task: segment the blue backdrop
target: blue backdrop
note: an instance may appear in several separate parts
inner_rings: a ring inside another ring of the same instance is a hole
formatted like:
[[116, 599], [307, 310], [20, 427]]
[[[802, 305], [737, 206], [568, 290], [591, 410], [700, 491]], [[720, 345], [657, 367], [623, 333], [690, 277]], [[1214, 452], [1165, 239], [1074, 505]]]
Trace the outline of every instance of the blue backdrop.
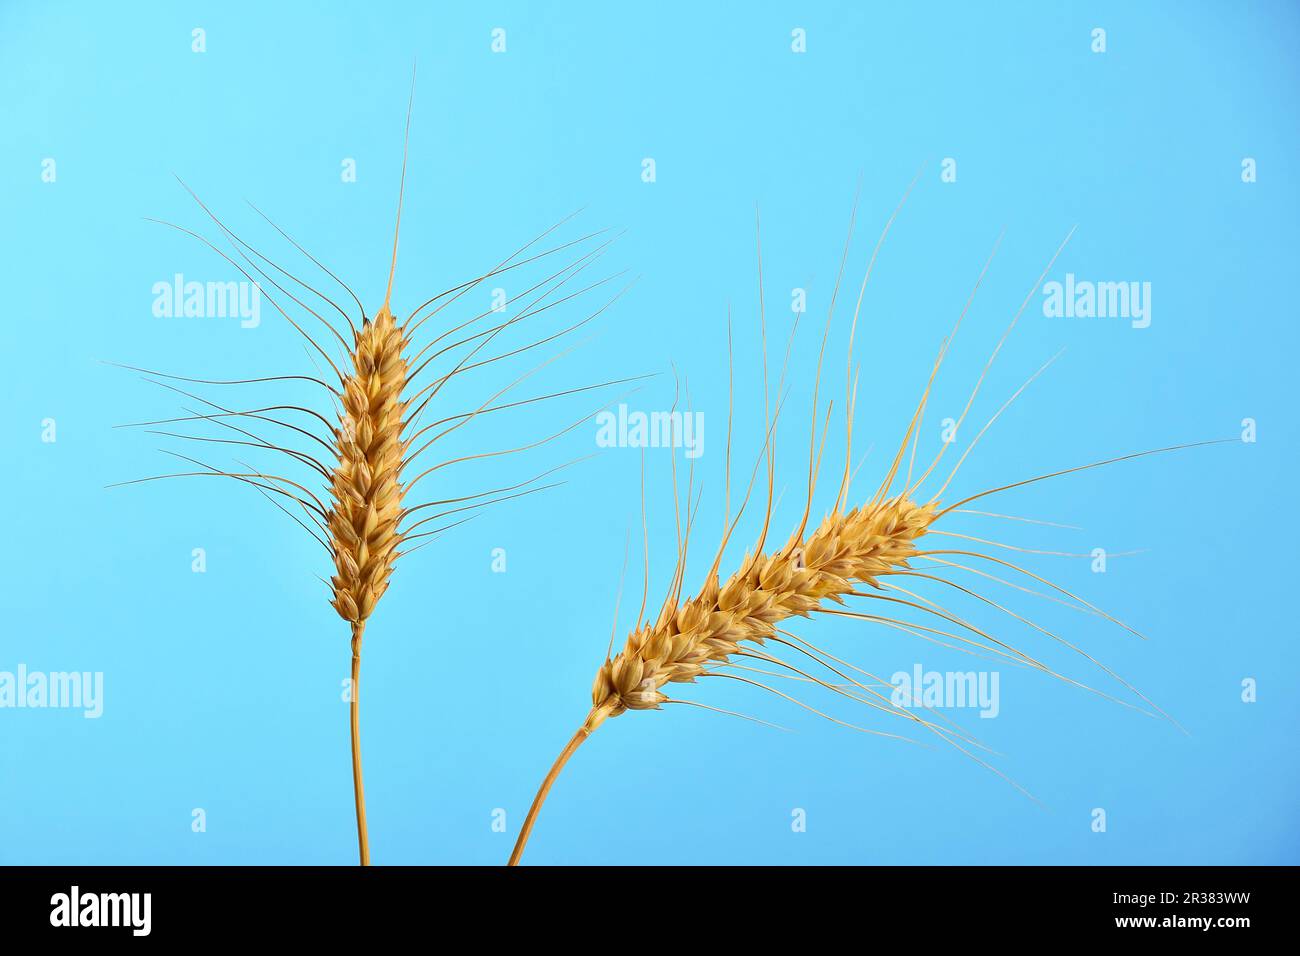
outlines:
[[[249, 199], [351, 286], [372, 313], [384, 296], [412, 62], [419, 63], [394, 306], [399, 313], [486, 269], [577, 208], [551, 245], [607, 227], [625, 234], [574, 285], [629, 272], [502, 335], [493, 355], [570, 327], [635, 276], [638, 284], [586, 327], [460, 378], [427, 413], [437, 418], [474, 408], [544, 359], [571, 349], [508, 394], [522, 398], [645, 373], [629, 409], [670, 409], [676, 368], [705, 424], [695, 476], [702, 497], [686, 587], [697, 587], [718, 543], [725, 499], [728, 309], [735, 328], [733, 506], [763, 441], [763, 402], [755, 212], [759, 208], [772, 391], [802, 288], [808, 305], [790, 350], [777, 462], [775, 529], [793, 529], [803, 508], [810, 403], [820, 337], [858, 183], [862, 192], [821, 395], [837, 399], [815, 516], [828, 506], [843, 459], [844, 356], [857, 288], [882, 226], [921, 169], [866, 287], [854, 354], [862, 365], [854, 452], [870, 450], [849, 497], [865, 501], [886, 469], [938, 349], [1003, 229], [1006, 234], [944, 366], [922, 429], [919, 462], [934, 455], [998, 338], [1067, 233], [1078, 227], [1047, 280], [1138, 283], [1147, 317], [1050, 317], [1035, 291], [940, 470], [1038, 366], [1065, 351], [980, 440], [945, 499], [1112, 455], [1256, 430], [1255, 438], [1070, 475], [983, 500], [983, 508], [1083, 529], [952, 514], [952, 531], [1084, 558], [996, 551], [1100, 605], [1150, 638], [983, 577], [961, 580], [1096, 657], [1170, 713], [1188, 731], [1032, 671], [969, 657], [895, 629], [839, 618], [798, 623], [796, 632], [872, 672], [998, 671], [999, 712], [943, 711], [1001, 755], [992, 761], [1040, 803], [946, 746], [917, 747], [844, 729], [734, 680], [680, 687], [680, 696], [791, 727], [790, 734], [688, 706], [622, 716], [601, 728], [560, 777], [525, 860], [540, 863], [1297, 863], [1297, 654], [1291, 602], [1296, 534], [1293, 281], [1297, 251], [1296, 7], [1288, 3], [1012, 4], [474, 4], [46, 3], [0, 2], [0, 216], [4, 267], [3, 485], [11, 544], [0, 550], [1, 673], [102, 673], [102, 716], [73, 709], [0, 707], [0, 863], [351, 863], [355, 856], [346, 709], [347, 635], [318, 577], [331, 573], [318, 543], [247, 485], [199, 477], [106, 489], [110, 483], [192, 468], [157, 451], [164, 447], [230, 468], [256, 451], [113, 428], [202, 407], [107, 361], [207, 379], [318, 373], [300, 337], [264, 299], [259, 318], [162, 316], [157, 284], [243, 278], [213, 251], [146, 216], [221, 238], [172, 176], [181, 176], [237, 234], [323, 292], [329, 281], [243, 202]], [[609, 635], [625, 550], [632, 552], [617, 627], [621, 643], [641, 602], [640, 450], [599, 447], [591, 421], [538, 448], [436, 471], [422, 492], [442, 500], [513, 484], [575, 457], [560, 488], [494, 506], [402, 562], [367, 632], [361, 726], [375, 863], [502, 863], [543, 772], [583, 717]], [[619, 386], [480, 417], [450, 436], [429, 462], [534, 442], [623, 394]], [[1002, 612], [939, 586], [917, 589], [1080, 682], [1141, 704], [1087, 660]], [[669, 451], [646, 452], [651, 605], [665, 593], [676, 547]], [[420, 331], [441, 333], [570, 261], [571, 249], [474, 289]], [[231, 407], [324, 401], [299, 380], [248, 387], [175, 385]], [[897, 730], [898, 721], [789, 681], [781, 689], [867, 728]], [[726, 559], [733, 567], [762, 521], [752, 506]]]

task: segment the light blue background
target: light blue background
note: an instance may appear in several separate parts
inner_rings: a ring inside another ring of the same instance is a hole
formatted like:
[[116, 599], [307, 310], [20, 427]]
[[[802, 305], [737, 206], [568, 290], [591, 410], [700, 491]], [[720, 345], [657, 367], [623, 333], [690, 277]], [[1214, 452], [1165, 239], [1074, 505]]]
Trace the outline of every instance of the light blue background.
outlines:
[[[563, 237], [606, 226], [629, 229], [599, 268], [641, 275], [639, 284], [518, 395], [678, 367], [706, 419], [703, 504], [687, 586], [699, 586], [721, 524], [728, 304], [737, 330], [736, 482], [762, 443], [754, 210], [759, 205], [774, 366], [790, 329], [790, 289], [808, 286], [811, 310], [793, 346], [789, 411], [778, 452], [779, 530], [797, 523], [816, 347], [858, 177], [863, 191], [848, 273], [853, 293], [880, 228], [919, 166], [922, 177], [885, 245], [867, 292], [857, 341], [863, 376], [856, 448], [876, 447], [854, 486], [855, 501], [870, 495], [944, 337], [1000, 230], [1007, 236], [945, 367], [923, 435], [931, 454], [1001, 331], [1068, 229], [1079, 228], [1051, 276], [1152, 282], [1152, 325], [1043, 317], [1037, 296], [995, 366], [970, 421], [977, 427], [1047, 357], [1067, 351], [986, 436], [953, 487], [962, 493], [1115, 454], [1239, 433], [1242, 418], [1257, 419], [1259, 443], [1214, 446], [1088, 472], [986, 500], [987, 508], [1084, 526], [1081, 532], [953, 515], [951, 528], [1052, 551], [1150, 549], [1093, 575], [1087, 561], [1027, 555], [1027, 564], [1133, 624], [1151, 640], [987, 581], [990, 596], [1086, 648], [1179, 718], [1191, 735], [1037, 674], [1001, 667], [1001, 717], [952, 712], [1044, 806], [947, 748], [921, 749], [840, 729], [734, 681], [679, 688], [682, 696], [793, 726], [791, 735], [682, 706], [612, 720], [578, 754], [556, 786], [525, 860], [540, 863], [1297, 863], [1296, 407], [1297, 13], [1292, 3], [1206, 4], [587, 4], [94, 4], [0, 3], [0, 213], [4, 288], [3, 471], [8, 543], [0, 552], [4, 629], [0, 669], [104, 671], [105, 715], [95, 722], [70, 711], [0, 711], [0, 861], [7, 863], [349, 863], [355, 859], [346, 709], [347, 629], [325, 602], [326, 558], [311, 538], [246, 486], [192, 479], [105, 490], [107, 483], [173, 470], [165, 446], [229, 464], [230, 454], [110, 426], [180, 414], [182, 399], [100, 359], [208, 378], [313, 372], [296, 335], [266, 306], [261, 327], [151, 316], [152, 284], [180, 272], [202, 280], [239, 278], [211, 253], [145, 215], [212, 232], [171, 175], [182, 175], [237, 231], [311, 281], [324, 283], [242, 203], [252, 199], [356, 288], [372, 312], [383, 297], [411, 62], [420, 64], [395, 307], [400, 311], [481, 271], [576, 207], [589, 206]], [[367, 633], [361, 726], [375, 863], [502, 863], [544, 770], [587, 711], [590, 681], [606, 647], [627, 533], [639, 527], [638, 452], [613, 448], [570, 469], [563, 488], [497, 507], [403, 562]], [[798, 632], [877, 673], [984, 666], [898, 632], [846, 620], [816, 620]], [[504, 485], [596, 449], [591, 425], [526, 454], [439, 471], [438, 498]], [[479, 420], [456, 435], [460, 455], [534, 440], [597, 406], [587, 395]], [[675, 544], [667, 454], [648, 455], [653, 602], [666, 588]], [[1114, 690], [1091, 666], [1011, 619], [960, 601], [952, 607], [1074, 676]], [[466, 380], [443, 408], [466, 410], [563, 342]], [[848, 308], [836, 313], [826, 395], [841, 396]], [[665, 373], [628, 400], [639, 409], [667, 409], [674, 385]], [[634, 535], [619, 640], [640, 598], [639, 540]], [[538, 336], [585, 315], [573, 306], [539, 318]], [[486, 287], [443, 316], [463, 320], [489, 304]], [[814, 702], [884, 730], [891, 724], [821, 696]], [[828, 473], [842, 466], [840, 428], [827, 443]], [[1240, 702], [1242, 679], [1258, 680], [1259, 703]], [[808, 53], [790, 52], [792, 28], [807, 29]], [[508, 572], [491, 573], [491, 548], [507, 549]], [[339, 182], [344, 157], [357, 159], [358, 183]], [[1089, 51], [1094, 26], [1108, 30], [1107, 53]], [[760, 515], [751, 510], [737, 547], [753, 541]], [[1245, 156], [1258, 160], [1259, 182], [1240, 182]], [[492, 28], [506, 28], [508, 52], [490, 52]], [[957, 183], [939, 181], [944, 157], [958, 160]], [[40, 442], [42, 419], [57, 420], [57, 444]], [[207, 53], [190, 52], [193, 27], [207, 30]], [[190, 572], [194, 547], [207, 549], [207, 573]], [[657, 183], [640, 181], [642, 158], [657, 160]], [[207, 810], [207, 833], [190, 832], [194, 807]], [[493, 809], [507, 811], [510, 833], [492, 832]], [[792, 808], [807, 811], [807, 833], [791, 832]], [[40, 181], [44, 158], [57, 160], [57, 183]], [[1107, 833], [1090, 830], [1095, 807], [1108, 811]]]

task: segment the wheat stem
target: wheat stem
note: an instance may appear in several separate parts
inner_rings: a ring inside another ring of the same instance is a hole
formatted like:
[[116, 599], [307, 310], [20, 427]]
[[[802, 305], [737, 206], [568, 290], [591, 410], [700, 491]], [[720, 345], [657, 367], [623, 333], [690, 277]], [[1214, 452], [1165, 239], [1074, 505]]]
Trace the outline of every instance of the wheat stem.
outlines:
[[365, 620], [354, 623], [352, 629], [351, 697], [350, 708], [350, 724], [351, 750], [358, 837], [360, 866], [370, 865], [361, 759], [359, 729], [359, 681], [362, 640], [365, 628]]
[[537, 816], [555, 780], [571, 756], [591, 733], [585, 723], [573, 736], [559, 756], [543, 781], [530, 808], [508, 863], [510, 867], [518, 864], [526, 845]]

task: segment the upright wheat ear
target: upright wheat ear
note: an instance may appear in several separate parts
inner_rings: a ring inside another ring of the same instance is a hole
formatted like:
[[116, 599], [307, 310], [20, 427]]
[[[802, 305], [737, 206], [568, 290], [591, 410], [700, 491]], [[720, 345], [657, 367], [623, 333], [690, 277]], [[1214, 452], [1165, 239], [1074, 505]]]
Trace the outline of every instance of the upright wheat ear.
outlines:
[[339, 460], [331, 479], [332, 506], [326, 520], [337, 573], [332, 577], [333, 607], [351, 626], [351, 678], [350, 731], [360, 863], [370, 865], [359, 737], [359, 684], [361, 651], [366, 621], [386, 590], [402, 537], [397, 528], [404, 515], [402, 507], [403, 488], [399, 478], [411, 440], [403, 441], [404, 416], [411, 402], [401, 399], [408, 380], [408, 364], [404, 354], [408, 338], [389, 310], [396, 268], [415, 83], [414, 71], [404, 134], [402, 166], [390, 266], [383, 303], [373, 320], [363, 319], [361, 330], [355, 330], [350, 369], [342, 383], [340, 427], [335, 431]]
[[330, 602], [344, 620], [352, 623], [355, 636], [354, 653], [359, 651], [361, 629], [387, 588], [401, 537], [396, 529], [402, 514], [403, 487], [398, 478], [405, 446], [400, 437], [408, 404], [401, 399], [408, 373], [404, 333], [386, 306], [357, 333], [351, 372], [343, 382], [341, 423], [337, 431], [338, 462], [331, 479], [333, 503], [327, 519], [336, 568], [332, 581], [334, 599]]
[[401, 536], [396, 529], [402, 516], [403, 487], [398, 478], [407, 444], [400, 439], [409, 402], [401, 400], [409, 372], [404, 352], [408, 340], [386, 304], [356, 333], [350, 373], [344, 379], [341, 397], [342, 413], [337, 435], [338, 463], [331, 477], [332, 506], [326, 520], [337, 573], [332, 577], [333, 607], [352, 627], [352, 656], [351, 739], [360, 860], [366, 866], [369, 858], [359, 742], [359, 676], [362, 642], [366, 621], [387, 588]]
[[[223, 477], [251, 487], [303, 529], [327, 553], [334, 572], [324, 583], [330, 604], [351, 627], [350, 741], [360, 862], [369, 863], [359, 726], [361, 648], [368, 621], [387, 590], [397, 558], [419, 550], [487, 508], [555, 488], [560, 482], [538, 483], [581, 459], [576, 459], [522, 480], [450, 495], [456, 474], [555, 442], [600, 412], [597, 407], [560, 430], [505, 447], [459, 449], [443, 457], [444, 439], [486, 417], [510, 416], [524, 409], [649, 377], [633, 376], [521, 397], [507, 395], [566, 353], [551, 356], [465, 407], [445, 385], [478, 379], [481, 372], [570, 335], [602, 315], [630, 288], [630, 282], [579, 320], [527, 342], [492, 351], [514, 329], [546, 321], [534, 318], [584, 298], [619, 277], [619, 273], [580, 283], [616, 240], [603, 229], [541, 248], [538, 244], [577, 215], [567, 215], [485, 271], [429, 297], [400, 319], [391, 308], [401, 224], [414, 91], [413, 75], [387, 284], [380, 308], [371, 317], [352, 288], [257, 208], [253, 209], [288, 243], [345, 292], [356, 308], [346, 308], [258, 250], [225, 225], [191, 188], [181, 184], [230, 245], [228, 251], [194, 229], [152, 219], [200, 242], [246, 279], [302, 339], [317, 373], [230, 378], [191, 377], [131, 366], [149, 381], [205, 407], [184, 407], [185, 416], [122, 424], [173, 439], [277, 455], [275, 466], [264, 469], [238, 458], [239, 470], [223, 468], [185, 454], [159, 449], [198, 468], [115, 483], [112, 487], [179, 478]], [[283, 396], [260, 402], [218, 403], [186, 389], [191, 384], [235, 389], [290, 382], [313, 397]], [[494, 277], [511, 274], [515, 293], [463, 320], [429, 322], [456, 304], [473, 305], [473, 293]], [[295, 307], [327, 330], [323, 345], [289, 311]], [[220, 435], [171, 430], [179, 424], [220, 430]], [[340, 315], [345, 328], [316, 310], [322, 305]]]

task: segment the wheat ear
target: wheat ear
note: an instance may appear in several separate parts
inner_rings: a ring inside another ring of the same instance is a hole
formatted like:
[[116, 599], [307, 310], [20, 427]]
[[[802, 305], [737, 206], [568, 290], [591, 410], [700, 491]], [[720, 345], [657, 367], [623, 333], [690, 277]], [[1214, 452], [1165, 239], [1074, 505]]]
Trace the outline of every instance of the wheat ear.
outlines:
[[[1061, 602], [1096, 614], [1132, 630], [1079, 597], [1010, 562], [974, 551], [921, 547], [922, 540], [946, 514], [988, 495], [1090, 468], [1214, 442], [1201, 442], [1144, 452], [1067, 469], [986, 490], [940, 509], [939, 499], [978, 440], [1007, 407], [1051, 362], [1044, 365], [991, 417], [934, 495], [924, 499], [917, 491], [939, 463], [946, 444], [919, 478], [913, 480], [917, 436], [932, 384], [971, 300], [941, 346], [908, 428], [876, 493], [861, 507], [847, 508], [856, 387], [851, 348], [862, 300], [860, 290], [850, 333], [846, 380], [846, 447], [844, 469], [833, 506], [818, 527], [806, 534], [821, 459], [816, 430], [822, 361], [820, 357], [813, 399], [813, 425], [809, 448], [808, 498], [801, 523], [782, 548], [764, 551], [772, 513], [774, 478], [773, 433], [781, 404], [767, 425], [767, 513], [758, 542], [731, 576], [722, 581], [718, 567], [740, 514], [728, 526], [701, 591], [683, 601], [681, 592], [693, 515], [688, 485], [685, 536], [679, 523], [677, 567], [655, 623], [639, 623], [618, 655], [605, 658], [592, 686], [592, 708], [543, 781], [525, 819], [508, 864], [517, 865], [552, 785], [573, 753], [605, 721], [631, 710], [655, 710], [668, 703], [685, 703], [717, 710], [697, 702], [673, 700], [663, 690], [669, 683], [693, 683], [704, 676], [729, 678], [763, 689], [840, 724], [870, 733], [882, 733], [843, 722], [756, 680], [730, 672], [753, 669], [737, 662], [748, 657], [785, 670], [757, 672], [814, 684], [924, 728], [1023, 790], [967, 748], [983, 744], [894, 704], [874, 688], [892, 686], [782, 629], [782, 621], [823, 612], [892, 626], [924, 638], [949, 637], [962, 650], [974, 648], [1035, 669], [1130, 707], [1135, 706], [1054, 672], [1034, 658], [1002, 642], [936, 603], [889, 582], [899, 576], [943, 583], [999, 609], [1086, 657], [1162, 716], [1172, 719], [1117, 675], [1079, 649], [1023, 617], [957, 583], [911, 565], [922, 556], [946, 567], [970, 569], [944, 557], [958, 554], [988, 560], [1033, 578], [1069, 600]], [[850, 597], [893, 602], [934, 617], [983, 641], [929, 626], [842, 608]], [[1068, 235], [1014, 316], [977, 381], [958, 424], [964, 419], [993, 360], [1069, 239]], [[832, 685], [767, 651], [769, 643], [796, 653], [848, 683]], [[902, 202], [882, 231], [862, 281], [864, 291], [875, 259]], [[764, 343], [766, 332], [762, 309], [762, 260], [759, 246], [759, 301]], [[871, 677], [873, 684], [861, 683], [835, 664]], [[996, 244], [975, 285], [977, 291], [997, 249]], [[730, 472], [731, 418], [728, 414], [727, 468]], [[904, 479], [901, 472], [909, 443], [913, 446]], [[827, 330], [840, 286], [837, 278]], [[764, 394], [767, 407], [767, 372], [764, 357]]]
[[[635, 629], [618, 655], [606, 658], [592, 685], [592, 709], [547, 774], [529, 810], [509, 860], [511, 866], [519, 862], [541, 808], [556, 778], [573, 753], [603, 722], [631, 710], [654, 710], [670, 700], [660, 689], [670, 682], [694, 682], [711, 664], [728, 665], [746, 642], [758, 646], [777, 635], [777, 624], [793, 616], [806, 616], [828, 601], [843, 604], [845, 596], [855, 593], [854, 580], [874, 587], [880, 574], [905, 566], [935, 515], [934, 504], [919, 505], [905, 494], [844, 512], [840, 505], [848, 483], [848, 461], [835, 508], [811, 534], [804, 538], [815, 485], [817, 396], [826, 341], [839, 289], [838, 278], [823, 339], [813, 400], [814, 433], [810, 441], [809, 498], [803, 521], [784, 548], [770, 554], [763, 554], [772, 508], [775, 418], [769, 423], [764, 448], [768, 465], [768, 508], [759, 543], [723, 585], [718, 566], [750, 495], [725, 533], [703, 587], [695, 597], [680, 601], [692, 515], [688, 514], [685, 540], [680, 535], [677, 571], [655, 624]], [[764, 408], [768, 419], [766, 324], [763, 308], [761, 240], [758, 249], [760, 319], [764, 349]], [[919, 176], [919, 172], [881, 233], [862, 283], [864, 292], [879, 249]], [[852, 436], [852, 334], [848, 360], [849, 396], [845, 413], [850, 448]], [[728, 508], [730, 495], [731, 414], [729, 408], [727, 444]], [[848, 251], [847, 240], [839, 271], [841, 279]], [[849, 228], [851, 238], [857, 204]], [[728, 318], [729, 359], [731, 338]]]
[[[598, 317], [627, 291], [628, 285], [580, 321], [521, 346], [482, 354], [499, 336], [531, 318], [583, 296], [618, 276], [606, 276], [574, 291], [573, 281], [599, 260], [615, 239], [607, 238], [594, 248], [581, 249], [606, 229], [543, 249], [533, 248], [577, 213], [566, 217], [481, 274], [429, 298], [400, 320], [390, 306], [394, 284], [415, 82], [413, 74], [389, 274], [382, 305], [372, 318], [349, 286], [254, 206], [275, 231], [348, 293], [359, 317], [254, 248], [229, 229], [187, 185], [181, 184], [232, 247], [228, 253], [197, 231], [153, 219], [200, 242], [240, 273], [304, 340], [318, 375], [281, 375], [220, 379], [188, 377], [127, 365], [149, 381], [206, 406], [207, 412], [185, 407], [187, 416], [124, 424], [171, 438], [278, 453], [295, 468], [310, 468], [312, 477], [278, 475], [239, 460], [240, 471], [225, 470], [188, 455], [162, 450], [201, 469], [118, 482], [110, 487], [184, 477], [229, 478], [251, 486], [310, 535], [330, 556], [329, 602], [350, 626], [352, 655], [349, 726], [360, 863], [369, 864], [359, 722], [361, 648], [369, 618], [386, 591], [396, 559], [424, 547], [483, 508], [556, 487], [537, 481], [576, 462], [556, 466], [527, 480], [484, 491], [409, 504], [414, 486], [445, 468], [525, 452], [556, 440], [592, 417], [595, 410], [551, 435], [513, 447], [465, 454], [430, 463], [416, 475], [403, 472], [448, 435], [480, 418], [649, 377], [635, 376], [511, 400], [502, 397], [565, 353], [549, 357], [469, 409], [453, 413], [437, 404], [447, 383], [565, 337]], [[312, 384], [328, 397], [329, 411], [286, 401], [249, 408], [219, 404], [170, 382], [235, 387], [288, 381]], [[521, 291], [462, 322], [437, 330], [417, 350], [414, 336], [424, 324], [493, 277], [509, 273], [519, 276]], [[518, 271], [566, 250], [574, 250], [573, 257], [537, 282]], [[283, 300], [288, 300], [327, 328], [325, 347], [294, 319]], [[224, 437], [160, 430], [156, 426], [185, 422], [221, 427]], [[346, 330], [321, 315], [294, 292], [299, 289], [339, 313]], [[267, 425], [289, 438], [272, 441], [254, 430]], [[302, 438], [325, 452], [291, 447]], [[302, 483], [324, 479], [323, 491]], [[453, 365], [448, 372], [435, 363], [441, 359]], [[420, 423], [426, 408], [435, 421]]]
[[903, 496], [879, 504], [829, 515], [807, 539], [792, 538], [785, 547], [769, 555], [747, 554], [740, 570], [722, 583], [714, 569], [699, 594], [678, 605], [666, 605], [655, 623], [631, 633], [622, 652], [600, 666], [593, 685], [591, 711], [550, 772], [529, 811], [509, 864], [517, 864], [552, 783], [571, 755], [606, 720], [630, 710], [654, 710], [670, 700], [661, 690], [669, 682], [694, 683], [711, 665], [728, 663], [748, 643], [759, 647], [769, 638], [779, 638], [777, 624], [795, 616], [806, 616], [830, 602], [840, 604], [856, 592], [855, 581], [876, 588], [881, 574], [906, 567], [917, 551], [916, 542], [926, 533], [935, 513], [934, 504], [919, 504]]
[[[193, 378], [132, 366], [121, 366], [144, 374], [146, 380], [207, 406], [207, 413], [186, 407], [187, 416], [130, 423], [117, 427], [146, 427], [152, 435], [274, 452], [324, 478], [324, 492], [314, 491], [298, 479], [263, 471], [241, 460], [241, 471], [228, 471], [193, 457], [163, 450], [203, 470], [176, 472], [114, 483], [110, 488], [176, 478], [223, 477], [249, 485], [299, 525], [329, 554], [334, 572], [327, 584], [330, 604], [350, 624], [352, 660], [349, 722], [359, 855], [363, 865], [369, 862], [359, 731], [359, 686], [361, 651], [367, 622], [387, 588], [396, 559], [423, 547], [470, 518], [441, 520], [556, 487], [536, 483], [573, 462], [549, 469], [524, 481], [476, 493], [406, 505], [414, 485], [446, 467], [522, 453], [554, 441], [593, 417], [595, 410], [548, 436], [512, 447], [461, 455], [434, 463], [410, 478], [402, 472], [447, 435], [487, 414], [497, 414], [648, 377], [634, 376], [508, 401], [499, 399], [559, 356], [547, 359], [463, 413], [447, 414], [421, 427], [419, 418], [449, 380], [553, 341], [596, 318], [626, 291], [626, 287], [581, 321], [523, 346], [473, 361], [496, 337], [519, 323], [605, 284], [607, 277], [558, 299], [558, 291], [598, 259], [608, 243], [579, 256], [510, 300], [518, 312], [484, 331], [468, 334], [419, 361], [445, 339], [497, 313], [494, 308], [439, 333], [409, 360], [414, 330], [491, 277], [543, 260], [602, 234], [597, 232], [522, 258], [527, 250], [572, 217], [560, 221], [481, 275], [430, 298], [403, 320], [395, 318], [389, 305], [393, 268], [383, 306], [370, 318], [357, 300], [359, 323], [335, 305], [348, 324], [351, 341], [283, 287], [249, 255], [333, 305], [331, 301], [241, 241], [190, 191], [192, 197], [232, 242], [248, 269], [200, 234], [170, 223], [162, 223], [204, 243], [253, 283], [254, 275], [322, 321], [345, 348], [337, 362], [283, 309], [275, 295], [263, 288], [263, 296], [326, 362], [336, 381], [310, 375], [283, 375], [236, 379]], [[327, 392], [334, 417], [300, 404], [274, 404], [242, 409], [216, 403], [166, 381], [237, 387], [263, 382], [303, 381]], [[252, 430], [260, 423], [283, 429], [323, 447], [326, 457], [274, 442]], [[212, 424], [238, 436], [221, 438], [159, 430], [157, 426], [182, 422]], [[435, 359], [452, 352], [453, 368], [422, 385], [418, 377]], [[324, 437], [289, 420], [289, 411], [309, 415], [328, 430]], [[333, 274], [272, 223], [290, 242], [333, 278]]]
[[373, 320], [365, 322], [357, 334], [351, 368], [342, 388], [342, 418], [337, 433], [338, 460], [330, 484], [332, 503], [326, 519], [336, 572], [331, 581], [333, 592], [332, 607], [351, 625], [352, 679], [350, 710], [350, 732], [360, 859], [365, 866], [369, 860], [359, 736], [359, 676], [362, 642], [367, 620], [387, 588], [401, 537], [396, 529], [402, 516], [403, 487], [398, 479], [405, 448], [400, 436], [407, 404], [401, 398], [407, 379], [404, 330], [395, 322], [386, 301]]

